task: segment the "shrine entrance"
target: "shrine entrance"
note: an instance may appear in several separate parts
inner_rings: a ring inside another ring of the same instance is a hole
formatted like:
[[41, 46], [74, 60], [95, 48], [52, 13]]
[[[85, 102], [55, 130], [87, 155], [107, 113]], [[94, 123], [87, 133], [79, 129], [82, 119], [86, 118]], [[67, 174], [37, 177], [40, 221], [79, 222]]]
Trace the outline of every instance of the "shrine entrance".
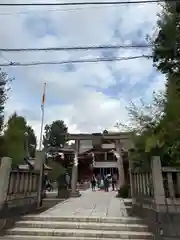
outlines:
[[[124, 185], [126, 181], [126, 174], [128, 177], [128, 173], [124, 173], [124, 159], [128, 162], [128, 158], [124, 158], [125, 153], [127, 153], [129, 148], [132, 148], [131, 133], [125, 132], [119, 133], [106, 133], [100, 134], [102, 133], [86, 134], [69, 134], [65, 135], [66, 140], [69, 141], [75, 140], [75, 147], [73, 152], [74, 159], [72, 168], [71, 181], [71, 196], [77, 197], [79, 194], [76, 183], [90, 180], [93, 173], [99, 173], [102, 175], [117, 173], [117, 178], [119, 175], [118, 188]], [[66, 162], [66, 159], [63, 160]]]

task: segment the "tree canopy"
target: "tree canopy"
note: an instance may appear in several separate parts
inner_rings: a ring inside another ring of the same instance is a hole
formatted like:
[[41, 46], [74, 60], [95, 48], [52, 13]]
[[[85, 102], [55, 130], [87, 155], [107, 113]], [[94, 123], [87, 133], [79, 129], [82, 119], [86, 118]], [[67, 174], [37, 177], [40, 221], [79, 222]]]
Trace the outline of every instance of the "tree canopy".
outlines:
[[166, 79], [166, 87], [164, 93], [156, 93], [151, 104], [143, 104], [139, 108], [132, 104], [129, 109], [128, 108], [132, 124], [131, 129], [135, 133], [134, 137], [135, 149], [132, 153], [132, 157], [137, 165], [142, 167], [147, 165], [150, 156], [157, 154], [161, 156], [162, 162], [165, 165], [173, 165], [180, 166], [180, 115], [180, 82], [179, 80], [180, 72], [180, 9], [179, 4], [173, 4], [169, 1], [164, 4], [157, 23], [158, 31], [154, 39], [152, 40], [153, 46], [152, 52], [154, 65], [158, 71], [165, 75]]
[[65, 135], [60, 135], [63, 134], [67, 134], [68, 130], [67, 126], [66, 125], [63, 120], [55, 120], [57, 121], [53, 121], [52, 124], [47, 124], [45, 127], [45, 132], [43, 138], [43, 144], [45, 148], [52, 147], [58, 148], [63, 147], [66, 142], [65, 137]]
[[36, 145], [36, 138], [33, 129], [29, 126], [28, 126], [26, 121], [24, 117], [20, 116], [18, 116], [15, 112], [9, 119], [7, 123], [6, 129], [5, 129], [3, 137], [4, 138], [3, 145], [4, 152], [5, 156], [11, 157], [12, 159], [12, 167], [16, 167], [19, 164], [23, 164], [24, 162], [24, 158], [27, 157], [29, 151], [29, 153], [30, 157], [34, 157], [35, 153]]
[[7, 98], [7, 93], [9, 89], [8, 86], [8, 84], [12, 79], [9, 78], [7, 74], [8, 73], [3, 72], [0, 68], [0, 134], [1, 132], [3, 127], [4, 119], [4, 109]]

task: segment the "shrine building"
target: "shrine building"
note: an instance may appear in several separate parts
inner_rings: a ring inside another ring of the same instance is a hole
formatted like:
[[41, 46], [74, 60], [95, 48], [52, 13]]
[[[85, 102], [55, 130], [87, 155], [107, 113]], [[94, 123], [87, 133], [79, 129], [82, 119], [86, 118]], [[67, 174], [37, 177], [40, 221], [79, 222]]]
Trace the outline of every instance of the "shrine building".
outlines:
[[129, 182], [128, 170], [129, 168], [128, 153], [128, 149], [132, 148], [131, 133], [122, 132], [124, 133], [106, 133], [100, 134], [102, 133], [86, 134], [68, 134], [66, 138], [69, 140], [75, 140], [78, 144], [78, 148], [76, 147], [73, 149], [61, 149], [61, 151], [64, 155], [64, 160], [61, 160], [61, 163], [65, 166], [71, 165], [70, 162], [72, 159], [75, 152], [78, 152], [78, 174], [77, 178], [78, 182], [89, 181], [94, 173], [96, 175], [100, 174], [103, 178], [104, 175], [111, 174], [117, 174], [118, 178], [120, 173], [119, 168], [119, 163], [117, 160], [117, 152], [123, 160], [124, 181]]

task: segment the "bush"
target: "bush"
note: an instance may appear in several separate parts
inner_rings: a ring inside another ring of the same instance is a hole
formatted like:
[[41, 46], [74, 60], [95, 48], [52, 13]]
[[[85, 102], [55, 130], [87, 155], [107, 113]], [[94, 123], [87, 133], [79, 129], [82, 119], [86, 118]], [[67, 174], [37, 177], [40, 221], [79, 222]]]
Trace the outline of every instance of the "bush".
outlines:
[[129, 193], [130, 187], [128, 184], [125, 184], [125, 185], [121, 187], [118, 191], [117, 197], [122, 198], [128, 198], [129, 197]]

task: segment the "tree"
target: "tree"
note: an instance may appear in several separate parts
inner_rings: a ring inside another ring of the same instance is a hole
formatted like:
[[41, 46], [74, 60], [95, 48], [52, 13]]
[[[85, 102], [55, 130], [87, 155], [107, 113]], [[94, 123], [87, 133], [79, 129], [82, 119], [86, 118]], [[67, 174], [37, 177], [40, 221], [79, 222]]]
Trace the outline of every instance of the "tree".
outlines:
[[159, 71], [165, 74], [167, 80], [166, 83], [165, 100], [166, 98], [164, 109], [164, 115], [162, 123], [164, 130], [164, 140], [166, 144], [166, 150], [168, 157], [168, 161], [174, 164], [179, 163], [180, 147], [180, 127], [179, 129], [180, 121], [180, 114], [178, 110], [180, 107], [180, 4], [174, 4], [168, 1], [164, 7], [161, 14], [159, 15], [158, 26], [158, 33], [153, 41], [154, 46], [153, 49], [153, 58], [154, 64]]
[[54, 120], [52, 124], [47, 124], [45, 127], [45, 133], [43, 137], [43, 144], [45, 148], [50, 147], [54, 147], [56, 148], [63, 147], [66, 142], [65, 137], [65, 135], [60, 135], [63, 134], [67, 134], [68, 130], [67, 126], [65, 125], [64, 121], [60, 120], [56, 120], [55, 122]]
[[4, 121], [4, 111], [5, 103], [7, 99], [7, 91], [10, 89], [7, 86], [8, 82], [9, 82], [13, 79], [10, 79], [6, 73], [1, 71], [1, 68], [0, 70], [0, 131], [1, 133]]
[[[9, 119], [7, 123], [7, 127], [4, 133], [4, 144], [3, 148], [4, 148], [5, 155], [12, 158], [12, 166], [13, 168], [18, 166], [19, 164], [23, 164], [24, 162], [24, 158], [27, 157], [27, 147], [30, 152], [30, 155], [33, 156], [35, 152], [32, 152], [32, 148], [31, 144], [36, 145], [36, 140], [33, 129], [29, 126], [28, 126], [26, 121], [24, 117], [20, 116], [18, 116], [15, 112]], [[28, 133], [28, 135], [25, 134]]]
[[31, 126], [27, 125], [26, 128], [27, 134], [28, 132], [27, 138], [28, 138], [27, 140], [28, 144], [28, 148], [29, 156], [33, 158], [35, 157], [36, 149], [37, 145], [37, 141], [34, 131]]
[[151, 104], [148, 104], [142, 101], [141, 102], [140, 106], [135, 105], [137, 104], [132, 103], [127, 109], [129, 113], [129, 117], [131, 122], [130, 126], [123, 125], [119, 123], [119, 127], [123, 127], [134, 134], [132, 136], [133, 140], [135, 149], [131, 154], [131, 157], [136, 167], [145, 167], [145, 168], [149, 166], [150, 155], [154, 155], [154, 151], [156, 148], [156, 153], [163, 155], [164, 153], [164, 147], [165, 143], [164, 138], [164, 121], [163, 123], [165, 98], [163, 92], [153, 93], [153, 100]]
[[176, 5], [173, 4], [168, 1], [163, 8], [158, 20], [157, 25], [159, 30], [158, 33], [153, 41], [153, 59], [154, 63], [158, 70], [162, 72], [163, 73], [172, 75], [173, 74], [179, 74], [180, 72], [180, 66], [179, 62], [180, 52], [180, 14], [177, 10]]

